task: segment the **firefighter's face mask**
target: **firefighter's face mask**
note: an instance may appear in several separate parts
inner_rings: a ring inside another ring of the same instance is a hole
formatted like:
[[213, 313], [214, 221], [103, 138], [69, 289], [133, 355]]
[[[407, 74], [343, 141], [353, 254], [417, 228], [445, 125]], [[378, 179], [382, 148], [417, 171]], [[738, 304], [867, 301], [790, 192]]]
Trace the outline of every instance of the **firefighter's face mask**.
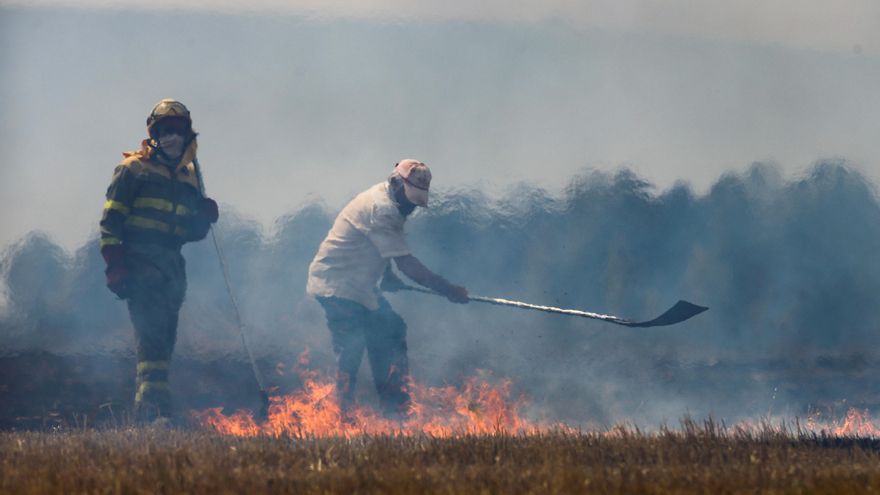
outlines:
[[169, 117], [157, 122], [155, 130], [158, 137], [156, 140], [158, 146], [169, 158], [174, 159], [178, 158], [183, 154], [186, 141], [186, 136], [191, 132], [190, 123], [187, 119], [175, 117]]
[[172, 133], [174, 134], [163, 134], [159, 136], [158, 143], [158, 147], [170, 158], [178, 158], [183, 154], [185, 142], [185, 137], [180, 134]]

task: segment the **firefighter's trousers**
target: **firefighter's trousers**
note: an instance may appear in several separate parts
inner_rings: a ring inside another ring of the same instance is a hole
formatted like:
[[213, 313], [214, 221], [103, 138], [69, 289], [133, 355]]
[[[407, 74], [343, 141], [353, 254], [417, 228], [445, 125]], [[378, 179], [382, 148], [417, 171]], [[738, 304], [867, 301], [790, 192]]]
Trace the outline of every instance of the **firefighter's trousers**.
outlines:
[[378, 310], [370, 310], [360, 304], [350, 300], [334, 297], [317, 297], [324, 309], [337, 362], [337, 392], [343, 413], [349, 412], [354, 404], [357, 375], [365, 349], [367, 354], [375, 386], [385, 415], [398, 418], [406, 415], [410, 404], [410, 398], [406, 388], [409, 372], [406, 338], [406, 323], [391, 307], [385, 298], [380, 297]]
[[135, 409], [138, 419], [145, 420], [170, 416], [172, 405], [168, 379], [169, 367], [176, 340], [178, 315], [184, 299], [186, 288], [185, 261], [178, 250], [156, 245], [127, 245], [126, 260], [129, 271], [128, 284], [129, 288], [128, 307], [135, 334], [137, 362]]

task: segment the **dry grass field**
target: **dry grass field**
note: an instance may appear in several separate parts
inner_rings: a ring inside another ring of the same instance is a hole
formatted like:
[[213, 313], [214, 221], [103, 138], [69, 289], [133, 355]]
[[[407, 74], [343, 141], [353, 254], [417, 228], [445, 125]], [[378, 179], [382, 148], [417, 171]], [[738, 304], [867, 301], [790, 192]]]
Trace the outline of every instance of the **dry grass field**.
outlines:
[[[684, 421], [677, 427], [644, 432], [632, 427], [573, 429], [553, 422], [529, 421], [509, 381], [480, 375], [457, 386], [412, 386], [413, 413], [406, 423], [387, 421], [366, 405], [358, 409], [353, 421], [342, 421], [330, 377], [303, 367], [295, 374], [297, 385], [273, 394], [268, 421], [255, 421], [249, 410], [206, 406], [229, 397], [206, 392], [179, 391], [184, 429], [130, 428], [123, 398], [133, 390], [107, 381], [91, 383], [88, 361], [72, 367], [48, 358], [27, 369], [20, 359], [0, 367], [11, 388], [0, 391], [0, 494], [65, 493], [513, 493], [867, 493], [880, 491], [880, 430], [866, 408], [849, 408], [845, 415], [817, 411], [799, 424], [722, 426], [715, 422]], [[51, 370], [50, 379], [28, 380], [29, 369]], [[246, 374], [247, 370], [223, 373], [192, 373], [222, 379]], [[122, 372], [100, 374], [109, 378], [132, 375]], [[104, 399], [109, 389], [118, 400]]]
[[235, 437], [202, 430], [122, 429], [96, 431], [0, 433], [1, 494], [64, 493], [540, 493], [867, 493], [880, 491], [880, 439], [829, 436], [776, 427], [722, 428], [711, 422], [684, 422], [681, 427], [648, 434], [620, 427], [604, 432], [546, 432], [520, 435], [498, 434], [464, 435], [442, 438], [423, 435], [357, 435], [346, 438], [271, 436]]

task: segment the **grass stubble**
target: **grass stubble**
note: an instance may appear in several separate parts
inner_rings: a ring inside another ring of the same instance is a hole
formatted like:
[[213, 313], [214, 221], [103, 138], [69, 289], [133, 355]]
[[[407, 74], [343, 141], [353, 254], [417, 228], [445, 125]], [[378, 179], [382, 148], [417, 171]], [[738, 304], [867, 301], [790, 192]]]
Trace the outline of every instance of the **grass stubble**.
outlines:
[[455, 493], [861, 493], [880, 491], [880, 440], [837, 437], [766, 425], [750, 429], [722, 427], [711, 421], [684, 421], [680, 428], [644, 433], [635, 428], [618, 427], [602, 432], [551, 431], [522, 435], [465, 435], [448, 438], [424, 436], [367, 435], [345, 438], [285, 437], [233, 437], [205, 431], [134, 428], [48, 432], [0, 432], [1, 494], [66, 493]]

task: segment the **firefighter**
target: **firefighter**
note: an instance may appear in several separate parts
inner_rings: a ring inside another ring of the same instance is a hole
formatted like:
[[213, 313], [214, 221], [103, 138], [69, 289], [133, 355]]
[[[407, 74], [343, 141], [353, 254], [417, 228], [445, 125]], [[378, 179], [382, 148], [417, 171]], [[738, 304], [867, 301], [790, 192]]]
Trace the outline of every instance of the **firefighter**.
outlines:
[[147, 120], [148, 139], [144, 140], [140, 150], [123, 154], [123, 160], [116, 166], [107, 194], [100, 226], [100, 249], [105, 262], [107, 287], [119, 298], [126, 300], [134, 330], [137, 362], [134, 410], [138, 421], [167, 421], [171, 416], [171, 398], [168, 383], [169, 364], [176, 340], [178, 316], [186, 291], [185, 261], [180, 252], [183, 243], [202, 240], [219, 216], [216, 202], [202, 195], [195, 161], [197, 144], [190, 113], [182, 103], [168, 98], [155, 105]]
[[406, 324], [380, 293], [377, 284], [382, 277], [381, 289], [391, 292], [402, 285], [389, 265], [392, 258], [401, 272], [421, 285], [443, 294], [454, 303], [467, 303], [469, 299], [465, 288], [453, 284], [426, 268], [411, 252], [405, 239], [403, 228], [406, 219], [418, 206], [427, 207], [431, 173], [426, 164], [408, 158], [398, 163], [388, 179], [371, 187], [354, 198], [339, 214], [309, 268], [307, 292], [315, 297], [324, 309], [337, 363], [337, 393], [345, 421], [354, 404], [356, 378], [365, 350], [383, 412], [388, 417], [402, 419], [407, 415], [411, 401], [406, 389], [409, 372], [406, 338]]

